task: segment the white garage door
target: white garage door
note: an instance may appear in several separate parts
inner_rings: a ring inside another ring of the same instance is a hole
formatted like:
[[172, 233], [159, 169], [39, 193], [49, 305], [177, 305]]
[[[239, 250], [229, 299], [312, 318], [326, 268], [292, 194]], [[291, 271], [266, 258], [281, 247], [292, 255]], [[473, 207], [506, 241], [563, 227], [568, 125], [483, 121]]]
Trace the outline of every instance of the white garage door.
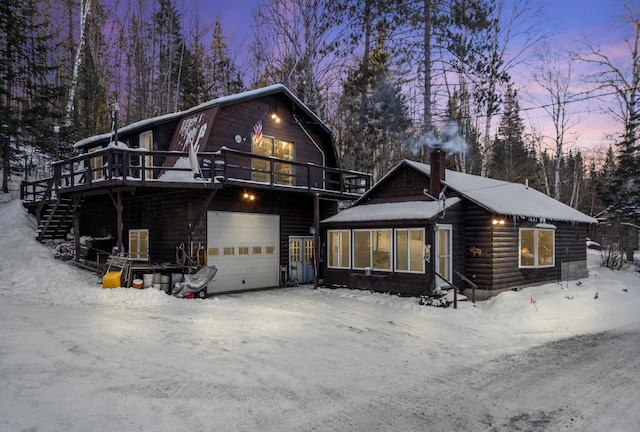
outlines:
[[279, 215], [273, 215], [233, 212], [219, 212], [209, 211], [207, 221], [207, 247], [208, 265], [215, 265], [218, 270], [214, 280], [208, 287], [208, 292], [223, 292], [272, 287], [279, 286]]

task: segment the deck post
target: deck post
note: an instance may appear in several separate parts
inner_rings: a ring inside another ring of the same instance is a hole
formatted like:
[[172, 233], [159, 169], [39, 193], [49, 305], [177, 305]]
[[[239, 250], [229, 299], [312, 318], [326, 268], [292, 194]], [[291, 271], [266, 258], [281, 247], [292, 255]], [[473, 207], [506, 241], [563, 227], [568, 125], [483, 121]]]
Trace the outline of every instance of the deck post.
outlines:
[[319, 193], [315, 193], [314, 196], [314, 255], [313, 259], [314, 271], [314, 289], [318, 289], [319, 260], [319, 253], [320, 249], [319, 240], [320, 239], [319, 234], [320, 207]]
[[123, 209], [122, 196], [121, 192], [117, 192], [117, 202], [116, 206], [117, 210], [117, 240], [118, 254], [123, 256], [123, 220], [122, 215]]

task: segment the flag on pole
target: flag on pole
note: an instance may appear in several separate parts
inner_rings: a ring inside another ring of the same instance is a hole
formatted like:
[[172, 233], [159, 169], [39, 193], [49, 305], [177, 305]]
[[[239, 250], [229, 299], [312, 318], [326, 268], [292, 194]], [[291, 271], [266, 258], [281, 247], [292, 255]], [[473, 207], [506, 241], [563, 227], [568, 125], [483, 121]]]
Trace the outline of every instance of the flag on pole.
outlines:
[[262, 138], [263, 121], [262, 116], [255, 124], [253, 127], [254, 141], [255, 145], [259, 148], [262, 148], [263, 145]]
[[194, 148], [193, 143], [189, 143], [189, 155], [190, 167], [194, 174], [194, 178], [197, 177], [201, 177], [201, 175], [200, 168], [195, 149]]

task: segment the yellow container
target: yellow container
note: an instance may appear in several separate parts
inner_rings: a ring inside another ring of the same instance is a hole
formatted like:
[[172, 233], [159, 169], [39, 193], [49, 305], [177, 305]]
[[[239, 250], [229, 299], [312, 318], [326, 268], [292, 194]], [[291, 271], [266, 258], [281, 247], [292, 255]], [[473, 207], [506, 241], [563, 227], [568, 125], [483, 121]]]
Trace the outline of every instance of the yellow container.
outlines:
[[117, 271], [109, 271], [104, 275], [102, 280], [103, 288], [119, 288], [121, 285], [121, 278], [122, 270]]

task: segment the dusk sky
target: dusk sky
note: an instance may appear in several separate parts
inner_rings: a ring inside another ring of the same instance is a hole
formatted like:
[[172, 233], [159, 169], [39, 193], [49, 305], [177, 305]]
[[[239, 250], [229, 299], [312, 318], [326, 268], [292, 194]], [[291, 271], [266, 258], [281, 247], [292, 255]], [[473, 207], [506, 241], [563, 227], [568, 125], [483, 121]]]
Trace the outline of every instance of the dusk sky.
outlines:
[[[547, 32], [553, 34], [553, 46], [559, 49], [567, 49], [578, 47], [585, 37], [595, 44], [607, 48], [622, 45], [619, 18], [626, 15], [621, 0], [532, 0], [532, 4], [541, 6], [543, 11], [543, 24]], [[609, 116], [598, 113], [600, 105], [592, 102], [588, 104], [583, 104], [578, 108], [576, 103], [575, 120], [578, 124], [571, 129], [568, 146], [584, 149], [591, 149], [607, 145], [611, 142], [606, 139], [606, 135], [621, 130]], [[224, 33], [232, 41], [245, 47], [252, 38], [251, 17], [258, 0], [235, 0], [222, 2], [216, 1], [203, 6], [207, 14], [220, 17]], [[549, 122], [545, 119], [549, 116], [543, 111], [534, 109], [536, 102], [522, 98], [520, 107], [524, 108], [523, 117], [527, 125], [534, 124], [548, 135], [551, 134]], [[530, 87], [531, 78], [525, 69], [512, 74], [517, 85]]]

